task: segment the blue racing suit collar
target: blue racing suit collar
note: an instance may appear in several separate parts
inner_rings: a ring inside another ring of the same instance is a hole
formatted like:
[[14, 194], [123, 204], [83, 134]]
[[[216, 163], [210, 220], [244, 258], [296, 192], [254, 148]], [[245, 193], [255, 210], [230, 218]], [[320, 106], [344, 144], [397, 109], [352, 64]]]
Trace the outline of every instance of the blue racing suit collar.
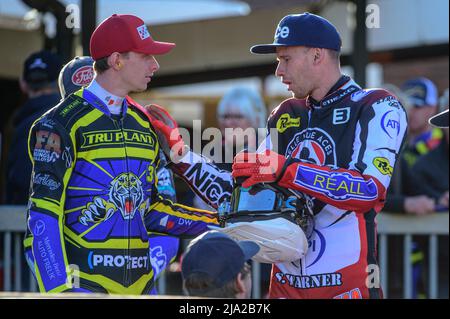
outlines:
[[317, 101], [310, 96], [308, 96], [307, 101], [307, 106], [314, 108], [319, 108], [338, 104], [338, 102], [345, 98], [347, 95], [352, 94], [362, 89], [353, 79], [346, 75], [342, 75], [329, 91], [325, 97], [321, 101]]
[[[113, 115], [108, 107], [103, 101], [90, 91], [85, 88], [83, 88], [76, 92], [76, 94], [84, 99], [97, 109], [99, 110], [109, 117]], [[121, 118], [123, 118], [127, 112], [128, 107], [128, 103], [126, 98], [123, 99], [122, 105]]]

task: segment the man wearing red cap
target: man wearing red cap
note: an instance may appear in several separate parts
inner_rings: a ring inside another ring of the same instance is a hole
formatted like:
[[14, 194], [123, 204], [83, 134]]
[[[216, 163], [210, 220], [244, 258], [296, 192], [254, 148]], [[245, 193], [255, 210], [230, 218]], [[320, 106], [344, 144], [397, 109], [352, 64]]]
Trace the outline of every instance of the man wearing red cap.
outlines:
[[176, 44], [154, 41], [141, 18], [130, 15], [113, 15], [101, 23], [91, 36], [90, 48], [96, 74], [92, 83], [69, 96], [34, 123], [29, 136], [29, 154], [33, 164], [33, 171], [25, 247], [31, 254], [39, 287], [42, 292], [78, 291], [129, 294], [146, 294], [153, 288], [154, 276], [149, 254], [148, 231], [179, 236], [195, 236], [207, 230], [208, 225], [217, 224], [216, 214], [179, 205], [161, 197], [156, 190], [156, 172], [162, 161], [158, 138], [144, 110], [128, 96], [129, 91], [144, 91], [159, 66], [154, 56], [169, 52]]

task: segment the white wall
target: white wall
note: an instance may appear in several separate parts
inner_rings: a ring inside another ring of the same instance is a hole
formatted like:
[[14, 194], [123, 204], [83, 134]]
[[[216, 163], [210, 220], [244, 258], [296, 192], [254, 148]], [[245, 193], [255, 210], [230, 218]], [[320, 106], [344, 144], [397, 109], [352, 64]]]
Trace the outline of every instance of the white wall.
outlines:
[[[449, 39], [449, 0], [374, 0], [367, 3], [374, 4], [379, 7], [380, 19], [380, 23], [379, 28], [370, 28], [367, 33], [369, 50], [374, 51], [409, 47], [434, 44], [448, 43]], [[343, 39], [343, 50], [344, 54], [350, 53], [353, 43], [351, 28], [350, 11], [351, 5], [340, 2], [336, 2], [325, 8], [321, 14], [330, 20], [339, 30]]]

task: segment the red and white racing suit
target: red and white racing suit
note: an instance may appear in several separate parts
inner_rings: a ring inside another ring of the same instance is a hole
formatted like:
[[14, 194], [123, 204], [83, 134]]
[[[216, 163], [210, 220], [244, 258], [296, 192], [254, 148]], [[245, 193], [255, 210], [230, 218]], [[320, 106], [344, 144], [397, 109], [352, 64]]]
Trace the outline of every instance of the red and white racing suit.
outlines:
[[[314, 197], [315, 228], [309, 240], [308, 252], [303, 259], [290, 263], [273, 264], [269, 296], [275, 298], [382, 298], [382, 293], [378, 277], [376, 238], [376, 214], [382, 209], [394, 166], [403, 143], [407, 126], [406, 113], [396, 97], [382, 89], [363, 90], [349, 77], [343, 75], [322, 101], [316, 102], [311, 99], [289, 99], [283, 102], [273, 111], [268, 120], [268, 139], [260, 148], [269, 148], [291, 160], [277, 185], [298, 190]], [[221, 171], [191, 152], [182, 163], [173, 166], [174, 171], [179, 174], [204, 198], [213, 206], [230, 197], [233, 179], [225, 172]]]

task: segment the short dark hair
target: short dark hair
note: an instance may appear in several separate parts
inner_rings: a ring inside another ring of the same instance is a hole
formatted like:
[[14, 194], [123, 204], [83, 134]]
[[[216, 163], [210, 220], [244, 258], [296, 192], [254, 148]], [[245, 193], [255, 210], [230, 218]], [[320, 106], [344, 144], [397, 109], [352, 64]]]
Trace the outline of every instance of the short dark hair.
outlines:
[[93, 67], [96, 73], [100, 74], [104, 72], [110, 68], [109, 64], [108, 63], [108, 57], [105, 57], [98, 60], [94, 61]]
[[[193, 273], [184, 279], [183, 283], [184, 287], [187, 292], [189, 296], [207, 297], [214, 298], [235, 298], [236, 294], [239, 292], [236, 283], [237, 276], [228, 282], [223, 286], [217, 289], [214, 285], [214, 279], [209, 276], [202, 273]], [[240, 273], [243, 279], [250, 275], [251, 269], [250, 265], [246, 262], [243, 267], [239, 273]]]
[[[94, 62], [93, 67], [96, 73], [99, 74], [100, 74], [108, 70], [110, 67], [108, 63], [108, 60], [109, 56], [102, 58], [95, 61]], [[129, 54], [129, 52], [120, 53], [126, 58], [128, 58]]]

